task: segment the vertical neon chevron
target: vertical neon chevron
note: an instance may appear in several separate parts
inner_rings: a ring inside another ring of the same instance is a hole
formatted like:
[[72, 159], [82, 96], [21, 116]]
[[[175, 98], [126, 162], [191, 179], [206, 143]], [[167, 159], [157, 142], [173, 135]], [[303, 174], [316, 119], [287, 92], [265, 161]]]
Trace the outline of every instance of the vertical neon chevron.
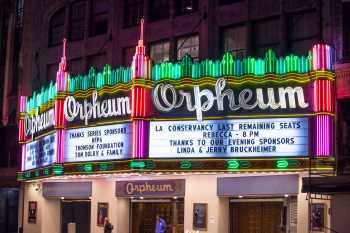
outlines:
[[21, 154], [22, 158], [21, 163], [21, 171], [24, 171], [25, 170], [25, 166], [26, 152], [26, 144], [23, 143], [21, 146]]
[[312, 47], [313, 60], [313, 70], [331, 70], [333, 69], [332, 52], [332, 51], [329, 45], [323, 44], [317, 44]]
[[313, 110], [316, 112], [334, 112], [334, 90], [333, 81], [329, 80], [316, 80], [313, 82], [314, 98], [313, 96], [314, 102]]
[[64, 94], [67, 89], [67, 80], [68, 74], [66, 68], [67, 68], [66, 49], [67, 44], [65, 39], [63, 39], [63, 51], [61, 59], [58, 70], [56, 74], [56, 85], [57, 97], [55, 101], [55, 117], [56, 139], [56, 145], [57, 155], [56, 162], [60, 163], [64, 161], [64, 127], [65, 123], [64, 114], [64, 104], [65, 94]]
[[317, 115], [315, 118], [315, 142], [316, 140], [314, 151], [315, 156], [320, 157], [332, 155], [333, 151], [333, 143], [332, 139], [333, 133], [333, 117], [326, 115]]
[[149, 58], [145, 55], [145, 47], [143, 43], [143, 31], [144, 21], [145, 20], [141, 19], [141, 25], [140, 38], [137, 45], [135, 53], [133, 57], [132, 66], [132, 79], [134, 80], [134, 84], [131, 93], [131, 107], [132, 111], [131, 115], [133, 127], [132, 155], [133, 158], [144, 158], [148, 156], [148, 141], [149, 121], [141, 119], [146, 117], [150, 115], [151, 110], [150, 105], [150, 90], [143, 86], [144, 81], [150, 79], [151, 73], [150, 75], [151, 67]]
[[[313, 117], [314, 127], [314, 139], [312, 144], [313, 146], [313, 155], [317, 157], [330, 156], [333, 154], [333, 143], [334, 143], [332, 139], [334, 134], [333, 130], [334, 126], [334, 117], [325, 113], [334, 113], [335, 110], [334, 105], [334, 81], [328, 80], [318, 79], [313, 82], [313, 100], [314, 98], [313, 109], [315, 113], [321, 113]], [[332, 53], [330, 46], [325, 44], [315, 44], [312, 49], [312, 66], [314, 71], [316, 71], [316, 75], [317, 77], [317, 72], [330, 71], [333, 69]]]
[[19, 133], [18, 138], [19, 136], [19, 141], [20, 143], [25, 142], [25, 129], [24, 124], [25, 119], [26, 105], [27, 97], [23, 96], [21, 96], [20, 99], [20, 104], [19, 109], [20, 113], [19, 120]]
[[149, 121], [143, 120], [137, 120], [133, 122], [133, 143], [132, 152], [133, 158], [144, 158], [148, 153], [148, 146], [149, 140], [148, 136], [149, 126]]

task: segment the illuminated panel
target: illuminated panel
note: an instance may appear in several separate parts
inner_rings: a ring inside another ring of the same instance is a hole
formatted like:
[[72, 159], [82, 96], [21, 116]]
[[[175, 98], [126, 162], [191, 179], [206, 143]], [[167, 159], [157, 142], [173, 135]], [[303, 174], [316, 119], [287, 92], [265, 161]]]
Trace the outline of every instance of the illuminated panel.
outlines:
[[140, 120], [137, 120], [133, 121], [133, 138], [132, 153], [132, 157], [135, 158], [144, 158], [147, 156], [148, 152], [147, 150], [148, 146], [148, 135], [149, 121]]
[[114, 160], [130, 158], [131, 152], [131, 126], [130, 122], [125, 124], [119, 124], [102, 126], [85, 128], [66, 130], [65, 135], [65, 153], [64, 162], [74, 162], [91, 161]]
[[182, 122], [178, 121], [151, 122], [150, 127], [150, 147], [149, 158], [201, 158], [224, 157], [235, 157], [296, 156], [308, 156], [308, 118], [278, 118], [276, 119], [255, 119], [233, 120], [216, 120], [197, 122], [199, 121], [186, 121]]
[[143, 87], [134, 87], [134, 88], [132, 91], [132, 116], [133, 118], [138, 117], [144, 117], [149, 115], [150, 113], [150, 91], [146, 89]]
[[325, 44], [317, 44], [313, 46], [312, 50], [313, 70], [332, 70], [333, 67], [332, 66], [333, 63], [332, 58], [332, 52], [330, 46]]
[[334, 111], [334, 107], [333, 94], [334, 93], [333, 88], [333, 83], [329, 80], [317, 80], [313, 82], [314, 92], [314, 111], [317, 112], [332, 112]]
[[28, 143], [22, 153], [24, 153], [22, 158], [25, 158], [24, 165], [24, 170], [27, 170], [41, 167], [49, 165], [55, 162], [56, 156], [56, 134], [52, 134], [47, 136], [46, 136], [39, 139], [35, 141]]
[[327, 115], [319, 115], [315, 117], [315, 135], [316, 139], [315, 148], [315, 155], [318, 156], [327, 156], [332, 155], [333, 149], [333, 140], [332, 142], [333, 134], [333, 122], [332, 117], [331, 117]]

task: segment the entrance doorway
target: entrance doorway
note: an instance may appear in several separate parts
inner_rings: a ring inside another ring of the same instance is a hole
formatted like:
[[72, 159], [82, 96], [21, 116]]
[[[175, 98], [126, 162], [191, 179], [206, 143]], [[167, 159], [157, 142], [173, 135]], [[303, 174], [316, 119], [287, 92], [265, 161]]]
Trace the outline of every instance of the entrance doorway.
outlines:
[[75, 226], [76, 231], [74, 232], [79, 233], [90, 233], [90, 219], [91, 201], [89, 200], [62, 200], [61, 203], [61, 233], [68, 233], [68, 224]]
[[257, 232], [262, 233], [285, 233], [285, 210], [283, 202], [275, 201], [251, 201], [247, 202], [230, 202], [230, 233], [255, 233]]
[[176, 199], [157, 199], [131, 200], [131, 222], [131, 233], [155, 233], [156, 216], [158, 215], [165, 220], [167, 226], [166, 233], [177, 233], [184, 232], [184, 202], [182, 198]]

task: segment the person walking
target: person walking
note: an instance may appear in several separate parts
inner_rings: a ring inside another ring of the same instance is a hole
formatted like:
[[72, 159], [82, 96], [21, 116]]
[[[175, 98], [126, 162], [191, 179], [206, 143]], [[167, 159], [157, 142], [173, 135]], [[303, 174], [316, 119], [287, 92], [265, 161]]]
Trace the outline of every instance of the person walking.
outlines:
[[114, 226], [110, 223], [108, 218], [106, 217], [105, 216], [104, 223], [104, 233], [112, 233], [113, 227]]
[[167, 224], [166, 226], [166, 221], [158, 215], [156, 215], [156, 224], [155, 233], [165, 233], [166, 231], [166, 230]]

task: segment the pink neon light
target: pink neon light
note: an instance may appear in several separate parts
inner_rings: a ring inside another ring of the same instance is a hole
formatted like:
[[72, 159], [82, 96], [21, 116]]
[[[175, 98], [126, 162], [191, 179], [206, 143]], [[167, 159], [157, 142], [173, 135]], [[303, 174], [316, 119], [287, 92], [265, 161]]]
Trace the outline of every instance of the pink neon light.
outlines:
[[332, 57], [331, 53], [331, 49], [329, 45], [326, 45], [326, 49], [327, 59], [327, 65], [328, 63], [327, 69], [331, 70], [331, 55]]
[[21, 171], [24, 171], [25, 169], [25, 165], [26, 151], [26, 144], [22, 144], [21, 148], [22, 152], [22, 156], [21, 167]]
[[332, 119], [330, 116], [324, 115], [320, 115], [316, 116], [316, 156], [328, 156], [332, 154], [332, 149], [333, 147], [331, 137], [332, 139]]
[[139, 151], [138, 156], [139, 158], [142, 157], [142, 137], [143, 131], [142, 131], [143, 129], [142, 124], [143, 126], [142, 121], [139, 121], [138, 124], [139, 124], [138, 127], [139, 130], [138, 135], [138, 153]]
[[320, 154], [319, 149], [320, 151], [320, 142], [319, 131], [321, 128], [319, 124], [319, 119], [316, 115], [316, 122], [317, 126], [316, 131], [316, 137], [317, 141], [316, 150], [316, 155], [319, 155]]
[[332, 66], [332, 61], [331, 57], [332, 55], [330, 46], [325, 44], [317, 44], [312, 48], [313, 58], [313, 70], [330, 70]]
[[313, 108], [315, 112], [318, 112], [322, 111], [325, 112], [332, 112], [334, 109], [332, 97], [333, 91], [332, 84], [330, 80], [315, 80], [313, 84], [314, 90], [313, 97], [314, 95]]
[[20, 110], [19, 108], [20, 112], [25, 112], [26, 111], [26, 107], [27, 97], [25, 96], [20, 96]]

